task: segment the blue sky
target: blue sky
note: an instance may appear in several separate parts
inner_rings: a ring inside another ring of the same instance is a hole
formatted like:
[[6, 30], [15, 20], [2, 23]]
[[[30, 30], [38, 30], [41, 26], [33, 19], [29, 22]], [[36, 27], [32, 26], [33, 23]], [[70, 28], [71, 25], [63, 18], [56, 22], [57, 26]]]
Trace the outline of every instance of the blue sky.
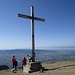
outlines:
[[45, 22], [35, 21], [35, 48], [44, 49], [50, 48], [51, 47], [68, 46], [75, 46], [75, 0], [0, 0], [0, 49], [12, 49], [21, 48], [19, 49], [30, 48], [31, 50], [31, 21], [27, 19], [22, 18], [24, 19], [18, 17], [17, 14], [19, 13], [27, 15], [30, 15], [30, 7], [33, 6], [34, 6], [34, 11], [35, 17], [44, 18], [45, 20]]

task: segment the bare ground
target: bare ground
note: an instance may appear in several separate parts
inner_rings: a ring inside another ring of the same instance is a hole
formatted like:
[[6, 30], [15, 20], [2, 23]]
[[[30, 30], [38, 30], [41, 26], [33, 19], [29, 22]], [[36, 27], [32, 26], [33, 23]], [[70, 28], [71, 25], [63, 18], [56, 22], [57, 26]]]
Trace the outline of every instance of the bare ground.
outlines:
[[40, 71], [35, 72], [27, 74], [28, 73], [23, 73], [21, 69], [18, 69], [17, 72], [13, 73], [12, 74], [11, 69], [6, 70], [2, 70], [0, 71], [0, 75], [75, 75], [75, 61], [60, 61], [62, 62], [50, 63], [42, 63], [42, 66], [45, 67], [44, 71], [40, 73]]

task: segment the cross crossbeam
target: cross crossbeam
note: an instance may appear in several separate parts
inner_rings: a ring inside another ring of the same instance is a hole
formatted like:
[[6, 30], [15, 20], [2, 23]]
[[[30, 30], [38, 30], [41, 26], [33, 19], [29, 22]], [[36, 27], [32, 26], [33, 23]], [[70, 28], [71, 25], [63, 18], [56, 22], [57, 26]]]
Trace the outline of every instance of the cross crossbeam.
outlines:
[[36, 17], [28, 16], [29, 15], [18, 14], [18, 17], [30, 19], [33, 19], [39, 21], [45, 22], [45, 19], [40, 18]]

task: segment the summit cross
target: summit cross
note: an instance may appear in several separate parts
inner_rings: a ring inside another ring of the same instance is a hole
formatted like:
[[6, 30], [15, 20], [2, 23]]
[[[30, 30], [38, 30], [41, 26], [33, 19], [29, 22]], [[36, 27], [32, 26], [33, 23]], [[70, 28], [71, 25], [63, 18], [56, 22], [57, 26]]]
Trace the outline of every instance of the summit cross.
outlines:
[[31, 6], [31, 16], [20, 14], [18, 14], [18, 17], [29, 19], [31, 20], [31, 24], [32, 34], [32, 62], [35, 62], [35, 49], [34, 36], [34, 20], [45, 22], [45, 19], [36, 17], [34, 17], [34, 6]]

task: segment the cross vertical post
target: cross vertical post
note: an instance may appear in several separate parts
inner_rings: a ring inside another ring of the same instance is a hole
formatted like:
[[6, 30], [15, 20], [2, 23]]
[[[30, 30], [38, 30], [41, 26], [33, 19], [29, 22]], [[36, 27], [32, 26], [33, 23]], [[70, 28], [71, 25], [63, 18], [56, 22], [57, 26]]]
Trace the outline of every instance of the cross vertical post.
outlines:
[[34, 36], [34, 7], [32, 5], [31, 10], [31, 14], [32, 18], [31, 23], [31, 28], [32, 36], [31, 34], [32, 38], [32, 62], [35, 62], [35, 49]]
[[31, 16], [22, 14], [18, 14], [18, 17], [23, 18], [30, 19], [31, 21], [31, 30], [32, 36], [31, 34], [32, 38], [32, 62], [35, 62], [35, 48], [34, 35], [34, 20], [45, 22], [45, 19], [36, 17], [34, 17], [34, 6], [32, 6], [31, 9]]

